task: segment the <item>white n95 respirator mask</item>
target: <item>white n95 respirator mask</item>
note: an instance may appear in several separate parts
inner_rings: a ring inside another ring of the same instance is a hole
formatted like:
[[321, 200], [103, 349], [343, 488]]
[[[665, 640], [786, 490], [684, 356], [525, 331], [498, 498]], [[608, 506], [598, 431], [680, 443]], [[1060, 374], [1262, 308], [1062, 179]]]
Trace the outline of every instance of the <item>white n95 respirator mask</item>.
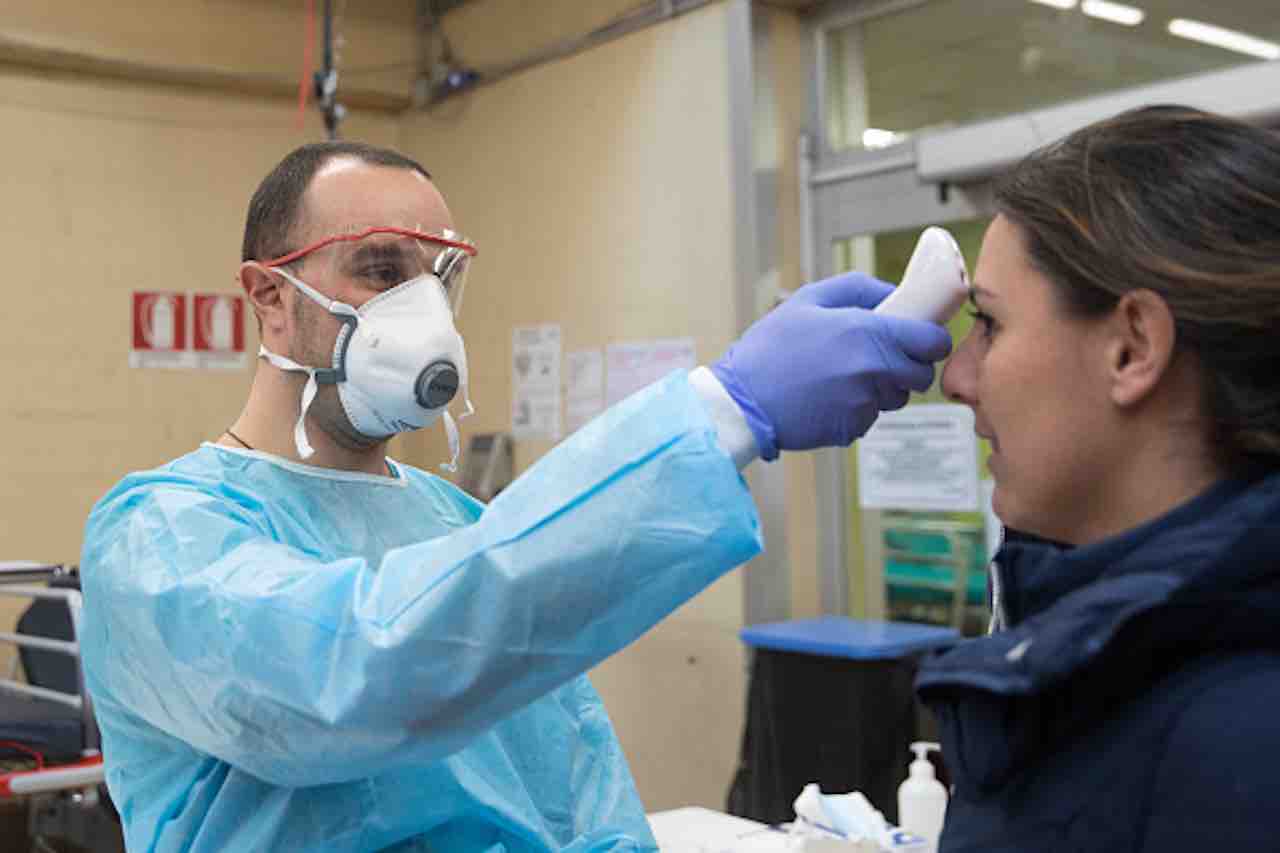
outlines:
[[[305, 459], [315, 453], [306, 435], [305, 416], [321, 384], [334, 384], [350, 425], [362, 436], [379, 439], [426, 427], [443, 417], [452, 456], [445, 469], [455, 471], [460, 445], [456, 423], [447, 408], [460, 390], [466, 406], [461, 418], [474, 412], [467, 394], [467, 367], [464, 343], [453, 322], [467, 260], [474, 249], [454, 236], [429, 235], [398, 229], [373, 229], [350, 237], [332, 238], [330, 272], [368, 288], [385, 288], [388, 282], [400, 281], [368, 299], [359, 309], [328, 297], [275, 262], [267, 263], [303, 294], [342, 321], [329, 367], [305, 366], [261, 347], [259, 355], [280, 369], [308, 374], [293, 435], [300, 456]], [[300, 253], [293, 253], [285, 263], [299, 259]], [[438, 245], [437, 240], [448, 240], [452, 245]]]

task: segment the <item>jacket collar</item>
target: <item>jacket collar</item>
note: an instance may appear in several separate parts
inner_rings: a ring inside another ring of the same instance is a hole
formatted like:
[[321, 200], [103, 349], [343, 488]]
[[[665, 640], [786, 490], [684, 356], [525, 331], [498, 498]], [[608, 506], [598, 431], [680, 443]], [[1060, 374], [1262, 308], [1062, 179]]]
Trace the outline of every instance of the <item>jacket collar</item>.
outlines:
[[943, 686], [972, 687], [1009, 695], [1030, 693], [1070, 675], [1104, 652], [1120, 630], [1140, 616], [1176, 603], [1207, 605], [1250, 583], [1253, 575], [1274, 575], [1280, 548], [1280, 473], [1261, 479], [1227, 479], [1165, 515], [1119, 535], [1087, 546], [1071, 547], [1008, 530], [993, 571], [998, 573], [1006, 630], [966, 642], [924, 664], [918, 684], [924, 690]]
[[1012, 532], [998, 556], [1010, 628], [967, 642], [922, 663], [917, 682], [919, 694], [938, 716], [956, 784], [994, 790], [1048, 745], [1061, 742], [1199, 656], [1280, 646], [1280, 473], [1258, 481], [1224, 481], [1161, 518], [1102, 542], [1074, 549]]

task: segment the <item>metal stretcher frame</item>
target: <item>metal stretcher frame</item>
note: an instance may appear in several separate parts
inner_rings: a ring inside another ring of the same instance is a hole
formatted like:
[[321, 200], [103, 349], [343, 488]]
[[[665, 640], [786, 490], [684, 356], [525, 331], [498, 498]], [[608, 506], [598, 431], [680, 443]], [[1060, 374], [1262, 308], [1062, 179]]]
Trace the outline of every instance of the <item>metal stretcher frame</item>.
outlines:
[[25, 683], [13, 678], [0, 677], [0, 691], [62, 704], [80, 712], [82, 731], [82, 759], [77, 762], [0, 775], [0, 799], [22, 797], [34, 794], [97, 787], [104, 778], [98, 731], [84, 682], [79, 643], [82, 606], [80, 590], [32, 585], [31, 581], [48, 580], [71, 574], [64, 566], [21, 562], [0, 563], [0, 596], [58, 600], [65, 602], [71, 617], [72, 640], [66, 641], [0, 630], [0, 640], [16, 645], [70, 656], [75, 660], [78, 692], [73, 694]]

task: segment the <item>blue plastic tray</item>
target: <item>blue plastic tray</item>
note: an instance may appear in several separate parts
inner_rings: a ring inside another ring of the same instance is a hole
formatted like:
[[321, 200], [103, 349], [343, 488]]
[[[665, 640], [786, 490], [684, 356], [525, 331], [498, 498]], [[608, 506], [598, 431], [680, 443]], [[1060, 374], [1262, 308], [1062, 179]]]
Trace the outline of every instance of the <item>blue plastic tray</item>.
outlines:
[[960, 641], [960, 633], [952, 628], [902, 622], [862, 620], [843, 617], [824, 617], [815, 619], [764, 624], [745, 627], [740, 632], [741, 639], [752, 647], [862, 660], [896, 659], [922, 652], [951, 646]]

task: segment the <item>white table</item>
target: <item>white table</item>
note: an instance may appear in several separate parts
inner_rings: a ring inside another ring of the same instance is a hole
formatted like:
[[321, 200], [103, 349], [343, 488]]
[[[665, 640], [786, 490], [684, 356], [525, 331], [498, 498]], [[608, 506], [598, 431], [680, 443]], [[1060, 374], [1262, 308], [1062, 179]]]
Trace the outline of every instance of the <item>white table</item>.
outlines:
[[785, 850], [786, 835], [762, 823], [700, 807], [686, 807], [649, 814], [648, 819], [662, 853], [708, 853], [733, 850]]
[[[795, 838], [786, 832], [766, 824], [700, 807], [686, 807], [651, 814], [647, 816], [661, 853], [874, 853], [884, 849], [871, 840], [849, 841], [841, 839]], [[922, 853], [926, 848], [924, 841], [905, 832], [896, 833], [892, 850], [896, 853]]]

